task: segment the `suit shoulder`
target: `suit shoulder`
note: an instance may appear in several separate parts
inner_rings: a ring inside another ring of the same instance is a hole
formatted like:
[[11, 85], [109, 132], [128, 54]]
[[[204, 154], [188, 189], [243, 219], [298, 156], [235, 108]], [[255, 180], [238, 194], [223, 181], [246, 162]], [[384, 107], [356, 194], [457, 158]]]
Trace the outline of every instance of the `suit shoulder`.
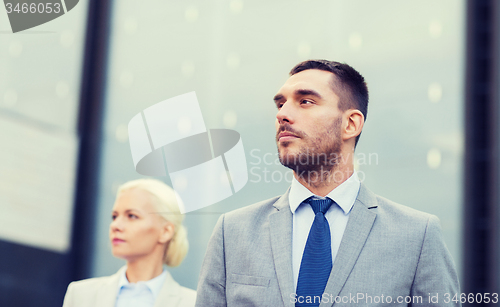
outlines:
[[98, 277], [85, 279], [71, 282], [70, 285], [77, 286], [75, 287], [84, 286], [89, 286], [96, 285], [98, 286], [102, 284], [107, 282], [112, 277], [110, 276], [105, 276], [103, 277]]
[[243, 207], [226, 213], [226, 219], [232, 219], [234, 218], [239, 219], [244, 216], [246, 220], [247, 219], [256, 216], [261, 216], [265, 213], [268, 213], [274, 210], [273, 204], [282, 196], [277, 196]]
[[71, 282], [68, 287], [69, 288], [70, 286], [73, 290], [80, 291], [84, 290], [85, 291], [94, 291], [101, 288], [106, 285], [111, 281], [112, 277], [113, 276], [106, 276], [102, 277], [99, 277], [86, 279], [78, 281]]
[[430, 235], [436, 238], [441, 237], [441, 227], [438, 218], [434, 215], [417, 210], [400, 204], [377, 195], [373, 194], [373, 196], [369, 202], [369, 206], [365, 203], [362, 204], [367, 206], [371, 212], [376, 213], [376, 215], [373, 227], [386, 237], [401, 238], [406, 242], [413, 241], [422, 243], [426, 236]]
[[377, 202], [377, 211], [380, 215], [389, 217], [400, 222], [405, 223], [409, 222], [416, 223], [414, 222], [426, 224], [431, 220], [439, 221], [437, 217], [431, 214], [397, 203], [381, 196], [375, 195]]

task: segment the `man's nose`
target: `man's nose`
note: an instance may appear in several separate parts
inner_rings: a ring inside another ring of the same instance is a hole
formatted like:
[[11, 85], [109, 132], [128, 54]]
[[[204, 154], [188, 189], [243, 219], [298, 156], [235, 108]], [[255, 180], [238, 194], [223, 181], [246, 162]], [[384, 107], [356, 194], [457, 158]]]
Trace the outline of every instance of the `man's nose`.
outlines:
[[294, 123], [294, 115], [293, 104], [290, 102], [285, 102], [278, 111], [277, 115], [276, 116], [277, 119], [279, 124], [286, 122], [290, 124]]

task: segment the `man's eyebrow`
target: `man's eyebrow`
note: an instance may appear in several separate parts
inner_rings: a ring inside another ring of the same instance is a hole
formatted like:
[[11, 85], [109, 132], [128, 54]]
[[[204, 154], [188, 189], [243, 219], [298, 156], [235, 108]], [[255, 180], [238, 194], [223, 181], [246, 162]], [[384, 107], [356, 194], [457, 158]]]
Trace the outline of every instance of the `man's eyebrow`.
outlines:
[[[309, 89], [299, 89], [294, 92], [295, 97], [296, 96], [314, 96], [321, 99], [323, 98], [317, 91]], [[281, 94], [276, 94], [273, 99], [274, 100], [276, 104], [280, 101], [286, 98]]]
[[300, 96], [314, 96], [318, 98], [323, 98], [317, 91], [309, 89], [299, 89], [295, 91], [295, 95]]
[[282, 94], [276, 94], [273, 99], [275, 102], [276, 103], [281, 100], [285, 98], [284, 97]]

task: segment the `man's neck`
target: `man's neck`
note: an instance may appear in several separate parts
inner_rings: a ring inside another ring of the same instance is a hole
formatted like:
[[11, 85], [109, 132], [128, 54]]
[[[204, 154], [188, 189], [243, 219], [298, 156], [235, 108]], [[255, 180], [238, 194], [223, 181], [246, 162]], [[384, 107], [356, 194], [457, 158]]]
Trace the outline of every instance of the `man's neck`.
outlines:
[[305, 172], [298, 174], [294, 170], [294, 175], [297, 180], [300, 183], [314, 194], [319, 196], [324, 197], [341, 184], [349, 178], [350, 178], [354, 171], [352, 164], [350, 165], [340, 165], [332, 170], [323, 173], [314, 171], [310, 172]]

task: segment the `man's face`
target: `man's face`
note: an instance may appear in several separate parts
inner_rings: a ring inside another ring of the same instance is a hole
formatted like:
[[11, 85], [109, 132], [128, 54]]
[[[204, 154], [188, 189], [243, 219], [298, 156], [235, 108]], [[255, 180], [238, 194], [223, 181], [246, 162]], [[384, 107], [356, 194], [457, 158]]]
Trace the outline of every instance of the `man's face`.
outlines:
[[316, 171], [320, 172], [331, 171], [337, 163], [340, 156], [342, 141], [341, 137], [342, 113], [338, 108], [339, 98], [332, 89], [333, 74], [329, 72], [315, 69], [310, 69], [295, 74], [290, 77], [278, 92], [274, 99], [278, 109], [276, 120], [276, 140], [281, 163], [299, 174], [304, 171]]

